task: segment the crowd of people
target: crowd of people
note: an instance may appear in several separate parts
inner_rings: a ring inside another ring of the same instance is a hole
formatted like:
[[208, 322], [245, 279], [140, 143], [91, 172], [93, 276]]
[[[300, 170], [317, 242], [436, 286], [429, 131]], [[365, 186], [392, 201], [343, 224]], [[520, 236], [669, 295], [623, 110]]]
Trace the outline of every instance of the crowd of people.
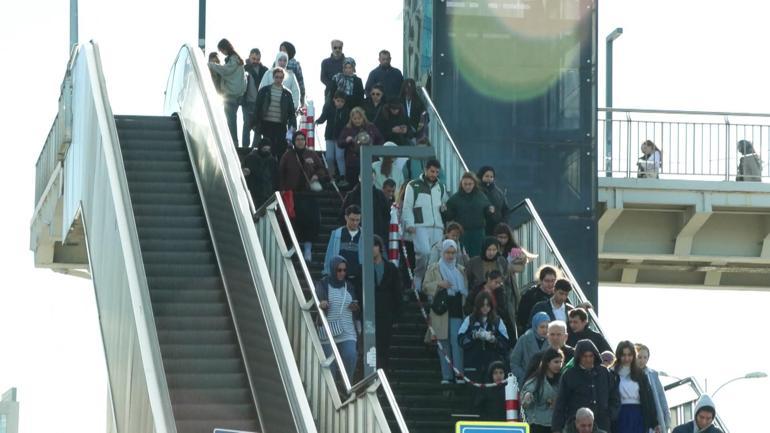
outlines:
[[[240, 144], [254, 148], [243, 163], [244, 175], [257, 207], [276, 191], [281, 191], [306, 262], [313, 262], [312, 245], [319, 237], [321, 225], [318, 192], [331, 187], [348, 192], [340, 216], [345, 222], [331, 232], [324, 257], [322, 276], [315, 289], [331, 333], [321, 335], [327, 356], [335, 343], [349, 379], [355, 377], [360, 348], [362, 299], [362, 224], [371, 224], [374, 230], [373, 250], [377, 367], [387, 369], [393, 321], [404, 303], [404, 295], [413, 290], [429, 311], [429, 328], [423, 341], [436, 349], [442, 385], [463, 384], [469, 381], [503, 383], [511, 373], [521, 388], [521, 406], [532, 432], [566, 432], [666, 433], [672, 427], [666, 397], [656, 372], [646, 366], [651, 350], [643, 344], [621, 341], [613, 351], [604, 337], [589, 327], [591, 304], [571, 305], [568, 300], [573, 287], [556, 266], [543, 266], [536, 272], [537, 280], [520, 289], [516, 278], [538, 255], [519, 246], [507, 221], [512, 210], [504, 190], [495, 185], [495, 168], [488, 166], [463, 174], [458, 186], [442, 183], [439, 160], [411, 161], [400, 158], [381, 158], [362, 168], [359, 154], [361, 145], [408, 146], [426, 144], [427, 116], [415, 83], [391, 65], [388, 50], [379, 51], [379, 66], [370, 72], [365, 84], [356, 74], [356, 61], [343, 53], [343, 41], [331, 41], [332, 54], [321, 63], [321, 82], [325, 87], [325, 102], [317, 123], [325, 124], [326, 159], [307, 147], [308, 137], [297, 129], [297, 111], [305, 102], [305, 82], [294, 44], [282, 42], [272, 67], [262, 66], [260, 49], [254, 48], [245, 62], [225, 38], [217, 46], [226, 59], [220, 63], [216, 53], [211, 53], [209, 67], [217, 88], [223, 96], [226, 118], [233, 141], [237, 146], [236, 113], [240, 106], [245, 119]], [[474, 393], [474, 404], [484, 420], [505, 420], [502, 386], [491, 386]], [[675, 433], [709, 431], [715, 415], [713, 402], [705, 401], [697, 410], [693, 427], [677, 427]], [[361, 215], [360, 179], [364, 174], [373, 176], [373, 215]], [[660, 153], [650, 141], [642, 149], [653, 167], [660, 167]]]

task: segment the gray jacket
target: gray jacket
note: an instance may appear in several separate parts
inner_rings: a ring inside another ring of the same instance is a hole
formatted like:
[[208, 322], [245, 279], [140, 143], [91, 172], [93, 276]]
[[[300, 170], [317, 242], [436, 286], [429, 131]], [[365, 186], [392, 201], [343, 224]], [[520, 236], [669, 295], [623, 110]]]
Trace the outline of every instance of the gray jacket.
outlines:
[[246, 83], [244, 66], [239, 63], [236, 55], [231, 55], [226, 58], [225, 64], [222, 65], [213, 63], [208, 64], [210, 70], [222, 77], [222, 91], [226, 97], [240, 97], [246, 92]]
[[526, 421], [531, 424], [536, 424], [544, 426], [551, 426], [551, 423], [555, 401], [558, 395], [558, 384], [554, 387], [546, 380], [543, 381], [541, 392], [536, 394], [535, 392], [537, 384], [537, 380], [533, 377], [525, 382], [521, 390], [521, 397], [528, 393], [532, 393], [533, 399], [531, 403], [527, 405], [522, 404], [526, 417]]
[[[519, 338], [510, 356], [511, 372], [516, 376], [519, 383], [523, 383], [525, 378], [527, 367], [533, 356], [544, 349], [540, 346], [539, 346], [534, 332], [532, 329], [528, 329], [524, 335]], [[544, 340], [543, 347], [547, 348], [547, 344]]]
[[666, 433], [671, 427], [670, 412], [664, 389], [660, 380], [658, 372], [649, 368], [645, 368], [645, 372], [651, 385], [658, 423], [660, 427], [660, 431]]

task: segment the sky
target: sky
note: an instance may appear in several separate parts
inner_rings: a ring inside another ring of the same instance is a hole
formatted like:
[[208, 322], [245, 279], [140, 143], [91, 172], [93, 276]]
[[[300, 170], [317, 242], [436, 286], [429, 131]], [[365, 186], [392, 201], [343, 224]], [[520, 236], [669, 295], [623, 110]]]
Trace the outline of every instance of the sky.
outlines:
[[[0, 126], [6, 152], [0, 172], [0, 196], [5, 200], [0, 218], [2, 278], [0, 282], [0, 392], [15, 385], [21, 405], [21, 433], [100, 432], [105, 430], [107, 382], [97, 314], [91, 282], [35, 268], [29, 245], [29, 225], [34, 205], [34, 165], [57, 110], [57, 100], [68, 57], [68, 1], [41, 0], [34, 2], [1, 2], [0, 7], [0, 42], [6, 47], [0, 70]], [[770, 89], [765, 83], [768, 63], [765, 51], [767, 6], [755, 1], [650, 0], [643, 2], [615, 0], [600, 3], [599, 99], [603, 105], [603, 37], [616, 27], [624, 27], [624, 34], [615, 42], [614, 95], [615, 107], [766, 112]], [[604, 287], [600, 288], [601, 320], [614, 342], [624, 338], [646, 342], [652, 349], [651, 366], [677, 376], [694, 375], [713, 386], [751, 371], [766, 369], [770, 350], [764, 342], [764, 307], [770, 300], [770, 293]], [[401, 1], [369, 0], [254, 2], [222, 0], [208, 3], [207, 45], [212, 48], [221, 37], [228, 37], [244, 57], [252, 47], [259, 47], [267, 64], [283, 39], [296, 44], [310, 96], [319, 101], [322, 90], [318, 78], [321, 58], [328, 56], [331, 38], [343, 39], [346, 54], [357, 59], [359, 75], [365, 78], [383, 48], [391, 49], [395, 66], [401, 67]], [[80, 41], [95, 40], [100, 43], [110, 99], [115, 114], [160, 114], [168, 71], [182, 43], [197, 40], [197, 1], [114, 1], [80, 0]], [[715, 399], [733, 432], [742, 432], [760, 424], [760, 400], [750, 397], [770, 395], [770, 379], [731, 383]]]

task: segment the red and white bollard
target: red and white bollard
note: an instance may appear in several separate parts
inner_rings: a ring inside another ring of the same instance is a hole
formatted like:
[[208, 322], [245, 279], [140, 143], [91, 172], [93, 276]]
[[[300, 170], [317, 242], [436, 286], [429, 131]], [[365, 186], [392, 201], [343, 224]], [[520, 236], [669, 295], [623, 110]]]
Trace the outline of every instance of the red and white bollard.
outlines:
[[312, 100], [308, 100], [306, 106], [302, 108], [301, 112], [300, 125], [300, 130], [306, 135], [307, 139], [306, 146], [311, 149], [314, 149], [314, 133], [315, 129], [314, 116], [314, 105]]
[[398, 267], [399, 265], [399, 244], [401, 236], [399, 221], [399, 208], [394, 204], [391, 208], [390, 215], [388, 243], [388, 260]]
[[509, 374], [506, 386], [505, 387], [505, 398], [506, 420], [510, 422], [521, 421], [520, 412], [519, 391], [517, 381], [515, 375]]

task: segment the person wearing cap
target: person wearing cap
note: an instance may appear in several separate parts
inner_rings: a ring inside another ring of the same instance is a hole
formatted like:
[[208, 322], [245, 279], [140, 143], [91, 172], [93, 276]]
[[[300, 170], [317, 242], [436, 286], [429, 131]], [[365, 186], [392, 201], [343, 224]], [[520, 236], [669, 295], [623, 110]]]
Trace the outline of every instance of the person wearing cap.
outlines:
[[532, 309], [532, 314], [542, 311], [549, 315], [550, 321], [559, 320], [567, 323], [570, 313], [574, 307], [567, 302], [572, 286], [568, 280], [564, 279], [560, 279], [555, 282], [553, 295], [548, 299], [536, 303]]
[[519, 384], [523, 384], [526, 377], [527, 368], [532, 358], [538, 353], [548, 348], [546, 341], [548, 330], [548, 325], [549, 319], [547, 314], [541, 312], [535, 315], [532, 320], [532, 327], [525, 332], [517, 341], [510, 355], [510, 367], [511, 371], [517, 379]]
[[620, 405], [620, 399], [617, 386], [609, 370], [600, 363], [600, 355], [595, 345], [588, 339], [578, 341], [575, 351], [576, 366], [565, 371], [562, 376], [551, 425], [553, 433], [561, 433], [570, 423], [574, 423], [578, 409], [585, 407], [591, 409], [595, 416], [595, 422], [600, 429], [609, 431], [612, 417], [618, 412]]
[[347, 106], [351, 109], [362, 106], [364, 102], [364, 90], [362, 80], [356, 74], [356, 62], [352, 57], [346, 57], [342, 63], [342, 71], [337, 73], [332, 76], [329, 90], [333, 96], [337, 91], [343, 92], [347, 98]]
[[343, 71], [343, 61], [345, 60], [345, 56], [343, 52], [343, 42], [337, 39], [331, 40], [331, 47], [332, 51], [330, 57], [324, 59], [321, 64], [321, 69], [320, 78], [325, 87], [325, 103], [330, 102], [331, 98], [334, 94], [331, 90], [332, 82], [333, 84], [332, 78], [334, 75]]
[[723, 431], [717, 427], [713, 425], [716, 414], [715, 406], [711, 398], [707, 394], [703, 394], [698, 400], [695, 407], [695, 415], [693, 420], [684, 424], [677, 426], [671, 433], [723, 433]]

